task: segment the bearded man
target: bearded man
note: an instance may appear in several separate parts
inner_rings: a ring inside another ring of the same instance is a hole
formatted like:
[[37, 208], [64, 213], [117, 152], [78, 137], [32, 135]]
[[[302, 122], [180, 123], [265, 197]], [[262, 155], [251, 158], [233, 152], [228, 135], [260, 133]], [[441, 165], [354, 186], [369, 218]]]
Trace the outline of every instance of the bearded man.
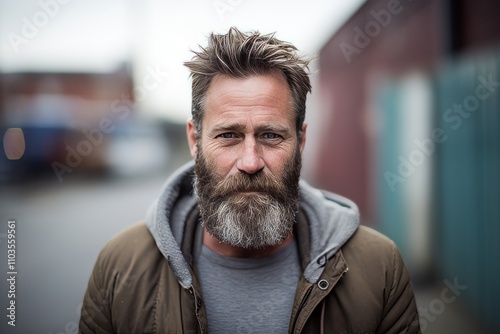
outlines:
[[110, 241], [99, 255], [85, 295], [80, 322], [80, 333], [413, 333], [420, 333], [419, 321], [413, 292], [405, 266], [394, 243], [373, 230], [359, 225], [359, 215], [355, 204], [345, 198], [313, 188], [300, 178], [301, 158], [306, 139], [305, 109], [306, 95], [311, 90], [306, 60], [298, 56], [293, 45], [256, 32], [246, 34], [232, 27], [227, 34], [210, 36], [208, 46], [195, 53], [193, 59], [185, 64], [192, 73], [192, 118], [187, 125], [188, 142], [194, 161], [179, 169], [167, 182], [159, 198], [150, 209], [145, 223], [133, 226]]

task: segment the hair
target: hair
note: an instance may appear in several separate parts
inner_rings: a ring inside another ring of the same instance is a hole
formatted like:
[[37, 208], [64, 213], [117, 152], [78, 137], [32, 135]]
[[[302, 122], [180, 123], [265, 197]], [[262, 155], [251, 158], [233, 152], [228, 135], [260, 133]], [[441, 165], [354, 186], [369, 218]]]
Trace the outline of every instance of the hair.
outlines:
[[194, 55], [192, 59], [183, 64], [190, 70], [192, 79], [192, 118], [198, 137], [201, 133], [201, 127], [207, 92], [212, 79], [219, 74], [239, 78], [244, 78], [254, 75], [270, 74], [276, 72], [282, 74], [286, 80], [290, 89], [296, 121], [296, 127], [299, 138], [302, 134], [301, 130], [305, 117], [307, 92], [311, 92], [311, 86], [308, 74], [308, 65], [310, 60], [298, 55], [297, 48], [293, 45], [275, 38], [273, 34], [263, 35], [257, 32], [244, 33], [232, 26], [226, 34], [210, 34], [207, 47], [200, 47], [201, 51], [193, 51]]

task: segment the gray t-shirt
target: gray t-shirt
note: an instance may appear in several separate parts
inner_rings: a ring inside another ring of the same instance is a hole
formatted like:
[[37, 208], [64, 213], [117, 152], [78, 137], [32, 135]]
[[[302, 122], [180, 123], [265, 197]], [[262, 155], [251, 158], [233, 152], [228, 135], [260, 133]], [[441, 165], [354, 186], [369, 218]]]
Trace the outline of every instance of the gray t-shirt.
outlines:
[[236, 258], [221, 256], [203, 245], [197, 260], [197, 267], [199, 274], [203, 299], [206, 307], [209, 333], [287, 333], [296, 289], [301, 272], [296, 243], [294, 241], [279, 251], [269, 256], [261, 258]]

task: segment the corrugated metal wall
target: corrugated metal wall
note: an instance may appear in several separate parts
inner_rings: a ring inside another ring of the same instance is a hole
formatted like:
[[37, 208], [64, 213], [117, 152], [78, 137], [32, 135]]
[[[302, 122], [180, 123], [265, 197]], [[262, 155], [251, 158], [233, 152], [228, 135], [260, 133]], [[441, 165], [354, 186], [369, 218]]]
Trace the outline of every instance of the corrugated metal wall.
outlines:
[[496, 329], [500, 328], [500, 309], [499, 305], [500, 291], [499, 279], [500, 275], [500, 110], [500, 52], [491, 52], [490, 54], [463, 59], [452, 62], [443, 67], [436, 76], [437, 125], [445, 131], [448, 139], [439, 146], [435, 184], [438, 196], [437, 234], [438, 268], [445, 277], [457, 277], [460, 283], [468, 286], [464, 293], [468, 296], [474, 309]]
[[385, 234], [389, 236], [398, 246], [403, 256], [407, 260], [409, 257], [408, 239], [407, 235], [408, 228], [405, 202], [404, 199], [404, 190], [399, 181], [397, 173], [398, 167], [398, 155], [402, 152], [401, 141], [402, 120], [401, 109], [402, 92], [399, 85], [394, 83], [385, 85], [380, 94], [380, 117], [382, 121], [380, 134], [379, 161], [379, 175], [377, 187], [379, 196], [378, 195], [379, 214], [378, 221], [381, 222], [379, 229]]
[[[379, 137], [378, 206], [380, 230], [394, 240], [401, 250], [412, 274], [417, 277], [423, 274], [421, 269], [433, 267], [437, 276], [465, 287], [460, 298], [492, 329], [500, 330], [500, 240], [500, 51], [491, 51], [487, 54], [476, 55], [451, 61], [441, 66], [437, 72], [429, 76], [433, 93], [433, 107], [416, 109], [409, 103], [408, 95], [417, 94], [405, 88], [405, 80], [397, 79], [385, 85], [379, 94], [379, 110], [382, 127]], [[418, 122], [409, 122], [406, 116], [409, 112], [433, 115], [433, 121], [426, 132], [408, 135], [410, 129], [416, 127]], [[423, 190], [428, 189], [427, 194], [432, 203], [421, 212], [412, 209], [426, 203], [425, 196], [417, 200], [409, 195]], [[415, 180], [425, 163], [419, 163], [417, 157], [423, 157], [432, 166], [433, 172], [430, 176]], [[421, 240], [431, 241], [419, 247], [412, 244], [419, 229], [426, 229], [426, 235]], [[429, 139], [433, 139], [433, 150], [418, 143], [413, 151], [407, 142], [426, 142], [431, 145]], [[409, 164], [401, 169], [403, 159]], [[433, 137], [433, 132], [441, 135]]]
[[400, 249], [414, 279], [426, 278], [432, 263], [432, 202], [433, 196], [432, 181], [433, 176], [432, 167], [437, 144], [434, 139], [433, 121], [432, 123], [434, 94], [429, 76], [423, 72], [413, 71], [386, 84], [379, 94], [378, 119], [382, 120], [379, 134], [379, 158], [377, 193], [376, 197], [379, 203], [379, 215], [380, 229], [395, 241]]

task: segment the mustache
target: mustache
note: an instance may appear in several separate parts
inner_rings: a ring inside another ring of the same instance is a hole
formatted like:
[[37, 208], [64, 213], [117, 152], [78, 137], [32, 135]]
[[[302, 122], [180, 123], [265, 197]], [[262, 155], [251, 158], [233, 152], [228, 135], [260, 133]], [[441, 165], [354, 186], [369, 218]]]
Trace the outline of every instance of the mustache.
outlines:
[[217, 197], [224, 197], [243, 192], [260, 192], [267, 193], [273, 196], [285, 196], [287, 193], [286, 185], [273, 175], [267, 174], [261, 171], [257, 174], [252, 174], [238, 173], [225, 178], [216, 184], [212, 193], [217, 195]]

